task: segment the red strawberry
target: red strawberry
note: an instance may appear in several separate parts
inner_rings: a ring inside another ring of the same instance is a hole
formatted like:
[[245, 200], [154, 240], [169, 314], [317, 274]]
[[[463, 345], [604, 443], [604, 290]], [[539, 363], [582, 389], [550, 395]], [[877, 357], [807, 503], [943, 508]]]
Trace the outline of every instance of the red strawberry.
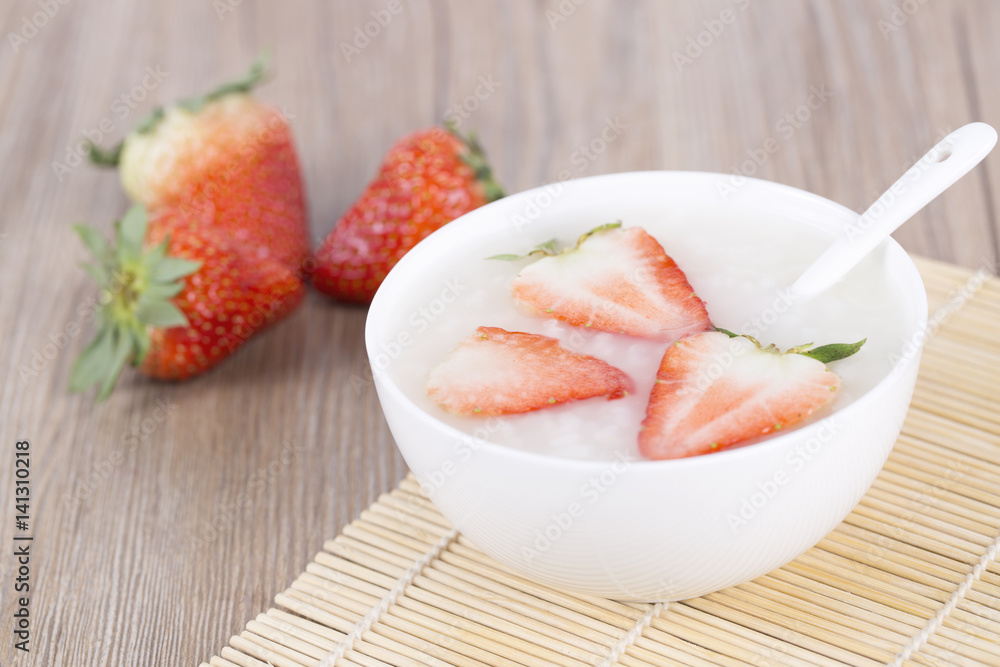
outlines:
[[599, 359], [567, 350], [555, 339], [530, 333], [510, 332], [495, 327], [479, 327], [476, 333], [459, 344], [444, 361], [431, 372], [428, 384], [428, 394], [447, 411], [462, 415], [495, 415], [523, 413], [575, 400], [607, 395], [609, 399], [624, 398], [632, 389], [632, 382], [625, 373]]
[[[516, 300], [538, 315], [565, 321], [572, 325], [648, 338], [675, 339], [685, 334], [709, 329], [711, 325], [704, 303], [698, 298], [683, 272], [653, 237], [637, 226], [622, 230], [620, 222], [601, 226], [583, 235], [576, 246], [556, 254], [551, 243], [544, 244], [528, 254], [542, 253], [547, 256], [525, 267], [514, 280], [511, 289]], [[516, 259], [509, 255], [500, 255], [504, 259]]]
[[304, 284], [284, 263], [261, 255], [257, 242], [232, 238], [228, 230], [215, 227], [211, 216], [177, 208], [161, 208], [148, 224], [145, 208], [136, 204], [116, 226], [116, 248], [109, 245], [94, 229], [78, 225], [77, 230], [99, 261], [86, 268], [102, 286], [101, 306], [97, 317], [99, 334], [77, 359], [70, 379], [70, 390], [82, 391], [98, 383], [100, 401], [110, 393], [125, 363], [131, 363], [143, 373], [159, 379], [183, 380], [210, 369], [243, 344], [253, 333], [287, 315], [298, 306], [304, 294]]
[[[304, 276], [311, 264], [310, 245], [304, 189], [290, 129], [284, 115], [275, 108], [256, 101], [249, 93], [264, 77], [264, 63], [260, 59], [243, 79], [222, 86], [214, 92], [157, 111], [127, 136], [122, 145], [106, 154], [93, 147], [90, 155], [96, 163], [119, 166], [123, 188], [135, 202], [145, 205], [152, 215], [161, 207], [180, 207], [206, 214], [211, 226], [239, 242], [253, 241], [258, 259], [279, 261], [296, 274]], [[188, 225], [204, 216], [191, 215]]]
[[316, 257], [318, 265], [313, 278], [316, 289], [339, 300], [365, 303], [370, 302], [383, 279], [400, 258], [418, 242], [445, 224], [470, 211], [503, 196], [503, 192], [493, 178], [481, 148], [475, 139], [466, 140], [446, 129], [435, 127], [414, 133], [398, 141], [386, 155], [377, 175], [358, 199], [337, 223], [318, 251]]
[[662, 359], [639, 437], [640, 452], [650, 459], [682, 458], [721, 450], [800, 422], [833, 401], [841, 379], [824, 364], [853, 355], [865, 343], [827, 345], [809, 350], [810, 344], [782, 352], [772, 345], [762, 349], [755, 339], [718, 330], [686, 336], [668, 347]]

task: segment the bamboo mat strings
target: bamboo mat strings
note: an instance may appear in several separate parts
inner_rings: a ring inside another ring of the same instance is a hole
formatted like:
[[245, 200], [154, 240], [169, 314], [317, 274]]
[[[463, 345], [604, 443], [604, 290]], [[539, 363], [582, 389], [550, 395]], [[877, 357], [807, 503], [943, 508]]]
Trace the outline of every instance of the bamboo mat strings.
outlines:
[[332, 667], [344, 656], [345, 652], [351, 650], [354, 642], [371, 629], [371, 627], [379, 618], [396, 600], [420, 573], [429, 562], [438, 557], [439, 553], [449, 545], [458, 535], [458, 530], [453, 528], [436, 543], [433, 548], [416, 560], [397, 581], [391, 590], [380, 600], [378, 604], [359, 621], [354, 628], [320, 663], [319, 667]]
[[889, 666], [911, 667], [1000, 665], [1000, 413], [1000, 282], [948, 264], [919, 261], [931, 304], [928, 341], [910, 411], [893, 453], [869, 493], [833, 533], [793, 562], [751, 582], [692, 600], [658, 604], [625, 603], [555, 590], [530, 581], [484, 555], [448, 524], [410, 476], [343, 529], [275, 602], [275, 607], [251, 620], [208, 665], [215, 667], [557, 666], [708, 666], [775, 665], [797, 667]]
[[[926, 644], [932, 636], [956, 608], [959, 602], [965, 598], [973, 586], [980, 578], [990, 563], [995, 562], [1000, 544], [1000, 536], [998, 536], [983, 555], [969, 574], [947, 602], [924, 627], [918, 635], [914, 635], [892, 663], [892, 667], [900, 667], [916, 651]], [[1000, 655], [1000, 643], [996, 643], [995, 648]]]
[[661, 612], [669, 606], [669, 603], [656, 603], [648, 606], [649, 607], [643, 616], [632, 629], [627, 632], [617, 644], [613, 646], [607, 657], [601, 663], [600, 667], [610, 667], [616, 664], [628, 648], [632, 646], [641, 635], [644, 629], [650, 626], [653, 620], [659, 616]]

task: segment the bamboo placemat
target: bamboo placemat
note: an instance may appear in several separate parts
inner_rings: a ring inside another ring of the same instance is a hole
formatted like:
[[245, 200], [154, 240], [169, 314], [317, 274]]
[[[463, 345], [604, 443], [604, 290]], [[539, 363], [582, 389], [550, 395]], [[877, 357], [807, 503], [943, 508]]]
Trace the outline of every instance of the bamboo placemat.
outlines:
[[919, 262], [931, 303], [927, 345], [915, 394], [903, 431], [880, 477], [851, 515], [821, 543], [791, 563], [757, 580], [700, 598], [666, 604], [636, 604], [568, 594], [526, 580], [479, 552], [439, 514], [410, 476], [331, 540], [268, 612], [259, 615], [208, 664], [217, 667], [261, 667], [427, 665], [441, 666], [522, 665], [646, 665], [933, 666], [1000, 665], [1000, 411], [1000, 281], [977, 272], [923, 259]]

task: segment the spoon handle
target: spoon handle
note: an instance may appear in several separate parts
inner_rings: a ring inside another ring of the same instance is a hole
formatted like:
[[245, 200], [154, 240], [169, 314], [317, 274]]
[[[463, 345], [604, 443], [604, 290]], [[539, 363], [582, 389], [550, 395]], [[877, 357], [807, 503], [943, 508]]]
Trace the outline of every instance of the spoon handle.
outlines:
[[974, 167], [991, 151], [997, 141], [997, 131], [985, 123], [975, 122], [964, 126], [946, 136], [908, 170], [863, 213], [842, 230], [842, 235], [793, 283], [792, 292], [800, 296], [809, 296], [824, 290], [838, 281], [864, 257], [901, 225]]

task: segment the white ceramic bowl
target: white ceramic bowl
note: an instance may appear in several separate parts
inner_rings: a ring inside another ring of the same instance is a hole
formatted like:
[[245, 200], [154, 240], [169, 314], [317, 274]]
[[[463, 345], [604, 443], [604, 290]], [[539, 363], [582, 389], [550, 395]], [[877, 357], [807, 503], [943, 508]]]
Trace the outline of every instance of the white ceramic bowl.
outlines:
[[[419, 481], [434, 480], [432, 499], [442, 513], [487, 554], [534, 580], [562, 589], [627, 600], [673, 600], [698, 596], [758, 577], [788, 562], [821, 540], [852, 510], [877, 476], [900, 430], [915, 383], [927, 313], [926, 296], [915, 265], [894, 241], [888, 240], [869, 258], [896, 287], [902, 320], [899, 330], [911, 345], [867, 392], [826, 418], [744, 448], [681, 460], [622, 462], [579, 461], [531, 453], [484, 441], [469, 455], [456, 460], [453, 445], [463, 435], [416, 405], [386, 373], [375, 371], [375, 383], [384, 413], [401, 453]], [[399, 313], [412, 310], [419, 287], [437, 267], [456, 260], [471, 243], [495, 236], [499, 253], [524, 247], [513, 224], [528, 214], [536, 238], [580, 233], [582, 219], [601, 222], [619, 218], [623, 202], [666, 212], [679, 201], [697, 210], [699, 203], [737, 215], [776, 215], [835, 234], [857, 218], [854, 212], [814, 194], [764, 181], [745, 179], [725, 205], [719, 194], [734, 183], [732, 175], [685, 172], [634, 172], [582, 179], [512, 195], [463, 216], [419, 243], [390, 273], [373, 301], [367, 320], [366, 345], [374, 369], [378, 354], [397, 336]], [[582, 502], [601, 488], [599, 502]], [[428, 371], [440, 360], [426, 359]]]

